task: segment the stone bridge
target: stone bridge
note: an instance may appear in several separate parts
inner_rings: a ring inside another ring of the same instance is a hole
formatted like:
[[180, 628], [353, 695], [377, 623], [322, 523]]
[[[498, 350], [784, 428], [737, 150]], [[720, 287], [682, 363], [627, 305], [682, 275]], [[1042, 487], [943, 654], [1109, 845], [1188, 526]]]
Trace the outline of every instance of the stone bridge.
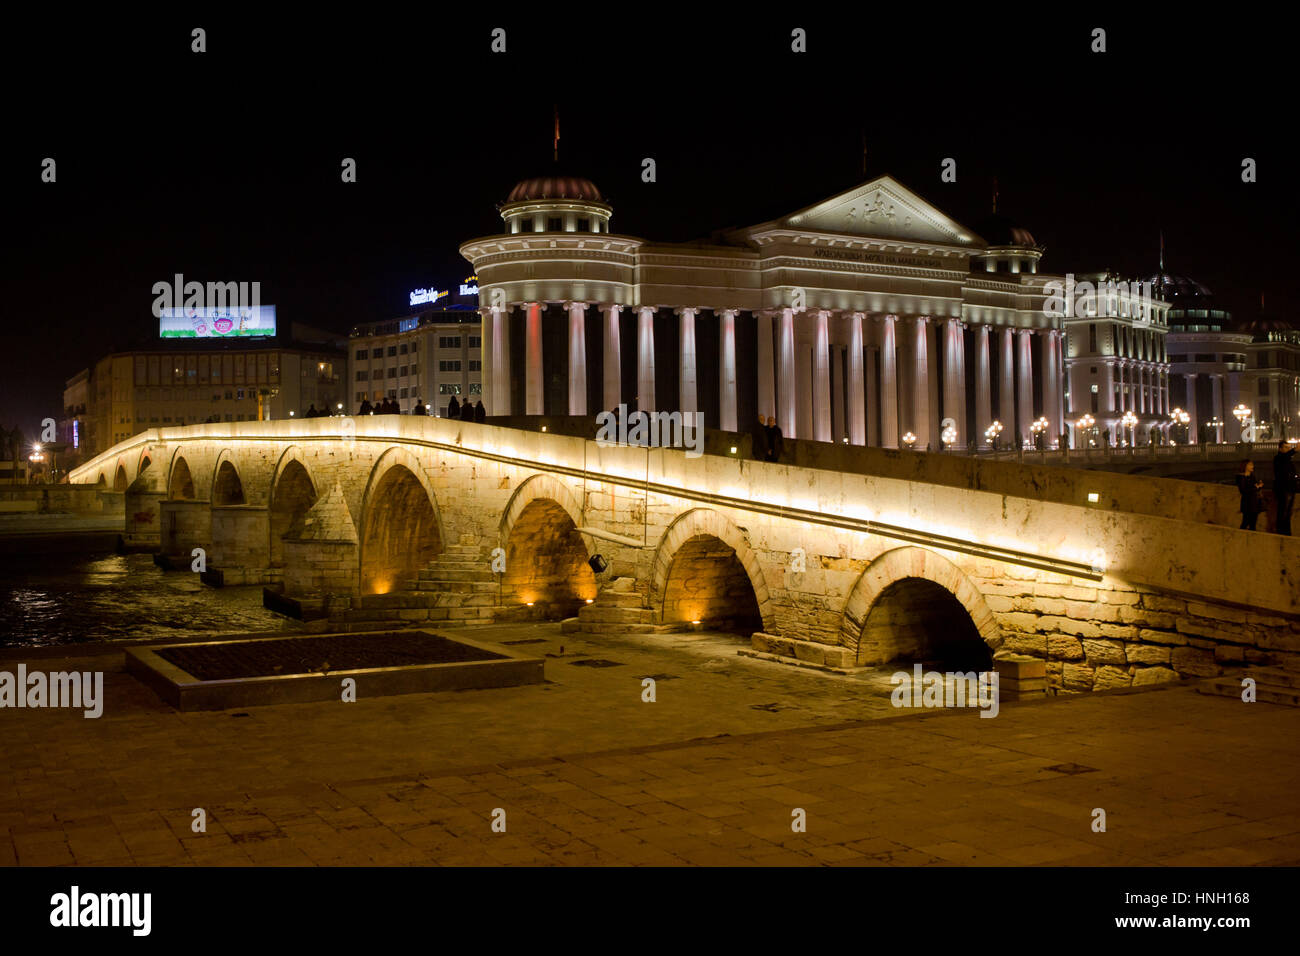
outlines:
[[1245, 663], [1300, 664], [1299, 541], [1234, 528], [1229, 489], [1184, 482], [870, 448], [824, 450], [827, 466], [763, 463], [715, 453], [692, 458], [681, 450], [602, 445], [584, 438], [435, 418], [377, 416], [198, 425], [145, 431], [75, 470], [70, 479], [125, 491], [125, 543], [158, 549], [187, 570], [195, 547], [224, 582], [262, 582], [281, 601], [355, 630], [404, 622], [474, 623], [517, 618], [572, 618], [564, 626], [587, 631], [728, 628], [749, 636], [758, 650], [835, 668], [920, 661], [965, 668], [1012, 654], [1045, 658], [1053, 687], [1080, 691], [1217, 675]]

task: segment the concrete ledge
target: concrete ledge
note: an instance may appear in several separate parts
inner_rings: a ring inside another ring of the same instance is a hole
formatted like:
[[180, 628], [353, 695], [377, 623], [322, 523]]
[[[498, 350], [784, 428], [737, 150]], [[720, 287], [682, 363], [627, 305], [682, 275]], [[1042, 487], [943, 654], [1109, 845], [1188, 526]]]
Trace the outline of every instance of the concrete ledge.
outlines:
[[437, 632], [419, 632], [496, 655], [495, 659], [487, 660], [356, 669], [313, 673], [203, 681], [162, 658], [157, 652], [172, 647], [192, 647], [310, 639], [329, 635], [316, 634], [228, 641], [159, 645], [125, 649], [125, 670], [156, 692], [164, 701], [182, 712], [226, 709], [273, 704], [341, 701], [343, 679], [355, 679], [357, 699], [405, 694], [515, 686], [544, 682], [544, 661], [503, 646]]
[[319, 620], [329, 616], [328, 599], [323, 597], [316, 598], [298, 597], [287, 595], [273, 588], [263, 587], [263, 607], [270, 610], [298, 620], [307, 621]]

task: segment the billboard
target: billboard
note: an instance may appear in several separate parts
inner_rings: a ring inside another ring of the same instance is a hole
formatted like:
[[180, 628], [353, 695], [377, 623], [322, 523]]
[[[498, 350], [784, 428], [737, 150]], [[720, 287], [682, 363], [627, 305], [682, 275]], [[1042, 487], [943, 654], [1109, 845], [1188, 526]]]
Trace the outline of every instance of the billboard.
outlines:
[[208, 338], [221, 339], [271, 337], [276, 335], [276, 320], [275, 307], [261, 305], [248, 307], [231, 307], [160, 309], [160, 338]]

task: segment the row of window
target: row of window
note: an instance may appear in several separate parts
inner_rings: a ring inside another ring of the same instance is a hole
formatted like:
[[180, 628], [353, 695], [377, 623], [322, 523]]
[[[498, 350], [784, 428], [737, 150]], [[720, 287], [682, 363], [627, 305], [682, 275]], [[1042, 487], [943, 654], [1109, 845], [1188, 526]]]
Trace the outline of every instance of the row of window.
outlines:
[[[376, 401], [386, 397], [391, 399], [398, 398], [419, 397], [418, 388], [408, 387], [391, 388], [386, 391], [378, 390], [372, 393], [361, 391], [355, 393], [355, 400], [359, 403], [367, 400]], [[439, 395], [462, 395], [462, 389], [460, 385], [444, 384], [439, 387]], [[469, 386], [469, 395], [482, 395], [481, 385], [476, 383]]]
[[[379, 359], [385, 357], [393, 357], [418, 352], [418, 342], [411, 342], [398, 345], [387, 346], [386, 351], [382, 346], [371, 349], [358, 349], [355, 354], [356, 360]], [[462, 336], [440, 336], [438, 348], [443, 349], [461, 349], [462, 341]], [[481, 336], [470, 335], [468, 339], [468, 347], [472, 349], [481, 348], [482, 340]]]
[[154, 385], [258, 384], [278, 384], [280, 377], [279, 357], [277, 353], [249, 355], [237, 354], [220, 355], [150, 356], [139, 355], [134, 358], [134, 384], [138, 386]]

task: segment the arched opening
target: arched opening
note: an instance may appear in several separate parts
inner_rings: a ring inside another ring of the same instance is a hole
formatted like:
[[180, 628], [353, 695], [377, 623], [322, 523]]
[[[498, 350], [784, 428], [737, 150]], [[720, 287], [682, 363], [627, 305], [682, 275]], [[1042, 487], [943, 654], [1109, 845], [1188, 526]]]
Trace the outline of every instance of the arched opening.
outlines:
[[698, 623], [712, 630], [726, 630], [749, 634], [763, 629], [761, 613], [753, 585], [735, 549], [712, 534], [698, 534], [684, 541], [673, 555], [663, 589], [662, 623]]
[[866, 617], [858, 647], [857, 664], [921, 664], [928, 669], [944, 671], [986, 671], [992, 668], [992, 654], [962, 603], [946, 587], [924, 578], [908, 577], [896, 581], [883, 589]]
[[298, 526], [303, 517], [315, 502], [317, 496], [314, 486], [306, 469], [298, 460], [292, 460], [283, 469], [272, 491], [270, 510], [270, 567], [284, 567], [283, 537]]
[[119, 464], [116, 470], [113, 485], [113, 492], [126, 492], [128, 485], [127, 474], [124, 465]]
[[227, 460], [221, 463], [214, 481], [211, 499], [213, 506], [244, 505], [246, 501], [241, 482], [237, 472], [231, 461]]
[[188, 465], [183, 457], [178, 457], [173, 466], [171, 480], [168, 491], [168, 498], [173, 500], [184, 499], [193, 499], [195, 495], [195, 488]]
[[412, 472], [403, 465], [394, 465], [383, 476], [368, 498], [365, 512], [361, 559], [361, 588], [363, 594], [381, 594], [400, 589], [443, 550], [435, 507], [424, 487]]
[[151, 459], [146, 453], [142, 458], [139, 464], [137, 472], [137, 477], [145, 472], [151, 466]]
[[107, 481], [105, 475], [101, 472], [98, 477], [96, 484], [96, 488], [107, 488]]
[[535, 498], [524, 507], [511, 526], [506, 544], [506, 569], [502, 578], [502, 603], [506, 605], [533, 605], [544, 618], [558, 619], [574, 616], [579, 608], [597, 595], [596, 577], [588, 563], [589, 553], [570, 514], [552, 498]]

